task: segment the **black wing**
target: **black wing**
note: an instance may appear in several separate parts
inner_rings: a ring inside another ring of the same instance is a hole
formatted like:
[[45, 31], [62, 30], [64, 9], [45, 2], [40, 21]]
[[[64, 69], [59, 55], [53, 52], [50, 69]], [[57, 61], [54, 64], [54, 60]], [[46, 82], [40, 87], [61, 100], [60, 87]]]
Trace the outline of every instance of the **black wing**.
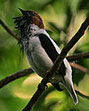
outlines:
[[[54, 63], [59, 54], [57, 53], [59, 52], [57, 52], [55, 47], [51, 41], [47, 36], [43, 34], [39, 34], [39, 38], [42, 46], [48, 55], [50, 59], [51, 57], [52, 62]], [[66, 68], [64, 64], [64, 62], [62, 62], [59, 72], [61, 75], [62, 73], [62, 76], [66, 75]]]

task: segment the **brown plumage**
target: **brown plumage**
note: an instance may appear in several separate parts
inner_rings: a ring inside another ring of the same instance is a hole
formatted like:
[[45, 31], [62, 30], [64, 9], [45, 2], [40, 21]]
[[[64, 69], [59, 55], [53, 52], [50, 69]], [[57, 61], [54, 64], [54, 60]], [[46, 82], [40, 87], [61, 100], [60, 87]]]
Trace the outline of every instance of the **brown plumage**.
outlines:
[[34, 16], [32, 16], [32, 24], [34, 24], [38, 26], [39, 28], [44, 29], [44, 25], [42, 20], [40, 16], [40, 15], [35, 12], [34, 11]]
[[42, 20], [39, 14], [33, 11], [29, 11], [27, 10], [25, 11], [21, 9], [19, 10], [22, 12], [23, 16], [19, 17], [15, 17], [14, 20], [15, 18], [14, 24], [15, 22], [16, 26], [15, 28], [19, 29], [23, 27], [24, 24], [34, 24], [38, 26], [40, 28], [44, 29], [44, 25]]

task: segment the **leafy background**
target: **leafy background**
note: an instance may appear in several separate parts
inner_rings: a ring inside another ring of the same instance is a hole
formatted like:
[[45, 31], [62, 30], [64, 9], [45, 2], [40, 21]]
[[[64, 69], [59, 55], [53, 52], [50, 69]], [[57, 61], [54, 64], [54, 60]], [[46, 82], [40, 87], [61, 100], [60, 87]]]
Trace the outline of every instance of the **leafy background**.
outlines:
[[[42, 17], [44, 21], [45, 27], [50, 35], [59, 46], [62, 49], [64, 46], [78, 30], [81, 24], [85, 19], [89, 11], [89, 1], [87, 0], [0, 0], [0, 19], [2, 19], [8, 26], [12, 30], [16, 33], [18, 32], [14, 29], [13, 17], [16, 17], [21, 15], [20, 10], [19, 12], [18, 8], [33, 10], [37, 11]], [[28, 102], [36, 90], [37, 89], [37, 85], [40, 81], [41, 79], [38, 75], [34, 74], [31, 75], [14, 81], [0, 90], [0, 111], [21, 111]], [[4, 30], [2, 26], [0, 26], [0, 80], [9, 75], [22, 69], [24, 69], [30, 67], [28, 63], [27, 58], [21, 52], [16, 40]], [[75, 106], [69, 95], [65, 89], [64, 90], [63, 92], [59, 92], [56, 90], [49, 84], [49, 87], [44, 93], [39, 100], [35, 106], [32, 111], [84, 111], [89, 111], [89, 100], [83, 97], [78, 94], [79, 103]], [[89, 95], [89, 74], [81, 71], [77, 69], [73, 68], [73, 79], [76, 90], [77, 89], [83, 92], [85, 95]], [[84, 36], [74, 47], [69, 53], [69, 55], [89, 51], [89, 34], [88, 29], [86, 33]], [[88, 70], [89, 66], [89, 59], [85, 59], [77, 61], [72, 61], [87, 68]]]

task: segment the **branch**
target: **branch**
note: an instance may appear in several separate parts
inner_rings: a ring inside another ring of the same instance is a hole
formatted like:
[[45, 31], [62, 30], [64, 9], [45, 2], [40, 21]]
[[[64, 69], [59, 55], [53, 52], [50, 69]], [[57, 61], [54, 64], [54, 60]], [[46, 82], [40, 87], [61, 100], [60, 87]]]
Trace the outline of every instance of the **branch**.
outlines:
[[0, 81], [0, 88], [4, 87], [4, 86], [13, 81], [19, 78], [29, 75], [29, 74], [33, 73], [33, 70], [30, 68], [26, 69], [25, 69], [15, 73], [9, 76], [8, 76]]
[[[25, 69], [21, 71], [15, 72], [17, 73], [11, 74], [11, 75], [4, 78], [5, 79], [0, 80], [0, 88], [2, 88], [11, 82], [13, 82], [15, 80], [28, 75], [34, 72], [31, 68], [27, 68], [29, 69]], [[75, 63], [70, 62], [70, 64], [71, 66], [80, 70], [86, 73], [88, 73], [89, 72], [88, 69]], [[68, 57], [69, 57], [69, 56], [68, 55]]]
[[[2, 88], [11, 82], [13, 82], [15, 80], [28, 75], [34, 72], [33, 71], [31, 68], [26, 69], [22, 70], [10, 75], [10, 76], [5, 77], [4, 79], [0, 80], [0, 88]], [[83, 68], [85, 67], [79, 65], [75, 63], [70, 62], [70, 64], [71, 66], [80, 70], [86, 73], [89, 72], [87, 68]], [[68, 58], [70, 57], [69, 55]]]
[[73, 61], [82, 59], [87, 58], [89, 58], [89, 52], [85, 52], [87, 53], [81, 53], [70, 56], [65, 57], [69, 60], [67, 61]]
[[86, 68], [75, 63], [69, 62], [71, 66], [82, 71], [86, 73], [89, 73], [89, 70]]
[[7, 32], [11, 35], [18, 41], [19, 40], [15, 33], [3, 22], [0, 18], [0, 23]]
[[85, 93], [76, 89], [75, 92], [76, 90], [76, 94], [77, 93], [81, 96], [87, 98], [85, 99], [89, 99], [89, 96], [85, 94], [83, 94]]
[[[15, 73], [7, 77], [0, 81], [0, 88], [1, 88], [5, 86], [9, 83], [15, 80], [28, 75], [34, 72], [32, 70], [31, 68], [27, 68], [29, 69], [25, 69], [21, 71]], [[87, 98], [85, 99], [89, 99], [89, 96], [80, 91], [76, 89], [75, 89], [77, 93], [81, 96]]]
[[87, 17], [85, 21], [83, 23], [78, 31], [69, 42], [67, 45], [66, 43], [66, 45], [62, 50], [60, 54], [54, 63], [54, 64], [50, 70], [45, 74], [45, 77], [44, 77], [39, 85], [38, 89], [37, 90], [27, 105], [23, 110], [24, 111], [30, 111], [36, 102], [42, 94], [44, 92], [45, 88], [46, 85], [50, 77], [51, 79], [52, 76], [61, 64], [63, 60], [66, 56], [67, 54], [70, 50], [77, 42], [83, 35], [85, 31], [89, 24], [89, 17]]

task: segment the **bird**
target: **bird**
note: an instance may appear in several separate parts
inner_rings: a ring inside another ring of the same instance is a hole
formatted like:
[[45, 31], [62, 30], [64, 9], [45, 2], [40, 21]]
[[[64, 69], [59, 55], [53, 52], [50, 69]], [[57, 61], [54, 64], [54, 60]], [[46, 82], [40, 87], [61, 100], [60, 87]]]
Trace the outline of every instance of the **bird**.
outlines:
[[[43, 78], [45, 75], [45, 74], [53, 65], [58, 56], [60, 55], [61, 51], [58, 46], [53, 40], [47, 32], [44, 27], [44, 24], [42, 19], [40, 15], [36, 12], [32, 10], [24, 10], [20, 8], [18, 9], [22, 12], [22, 16], [16, 17], [14, 17], [15, 28], [19, 31], [19, 37], [20, 35], [19, 42], [22, 46], [23, 52], [24, 50], [26, 57], [27, 55], [28, 61], [29, 63], [34, 72], [36, 73]], [[62, 87], [61, 89], [60, 85], [61, 84], [65, 87], [72, 99], [75, 105], [78, 103], [78, 98], [74, 89], [72, 78], [72, 69], [67, 59], [65, 57], [64, 60], [63, 60], [59, 70], [56, 71], [54, 75], [50, 78], [49, 82], [59, 91], [62, 91]]]

